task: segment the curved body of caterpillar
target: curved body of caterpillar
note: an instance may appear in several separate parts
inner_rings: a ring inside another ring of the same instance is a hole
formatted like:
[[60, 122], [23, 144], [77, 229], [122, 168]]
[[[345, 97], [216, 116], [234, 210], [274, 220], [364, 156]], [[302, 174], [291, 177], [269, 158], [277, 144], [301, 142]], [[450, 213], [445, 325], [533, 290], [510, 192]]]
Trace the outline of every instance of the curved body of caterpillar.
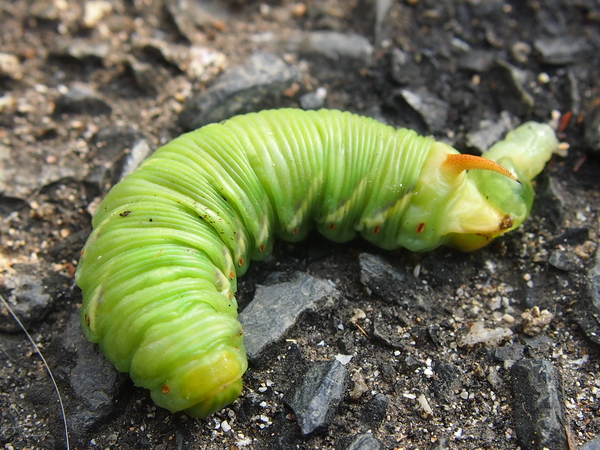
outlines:
[[531, 123], [523, 125], [489, 151], [486, 156], [507, 168], [476, 157], [458, 155], [453, 148], [405, 129], [396, 130], [371, 119], [337, 111], [305, 111], [287, 109], [243, 115], [180, 136], [155, 152], [140, 168], [116, 185], [102, 202], [93, 219], [94, 230], [83, 250], [75, 280], [83, 291], [82, 324], [89, 341], [96, 342], [119, 371], [128, 371], [136, 385], [150, 389], [154, 402], [172, 411], [184, 410], [192, 416], [206, 416], [234, 400], [241, 391], [241, 377], [247, 366], [235, 299], [236, 277], [245, 272], [250, 259], [259, 260], [271, 251], [275, 235], [290, 241], [300, 240], [313, 226], [333, 241], [348, 241], [358, 233], [374, 244], [387, 249], [404, 247], [417, 252], [447, 244], [467, 251], [481, 247], [495, 237], [518, 226], [529, 214], [532, 198], [531, 179], [541, 171], [558, 142], [549, 126]]

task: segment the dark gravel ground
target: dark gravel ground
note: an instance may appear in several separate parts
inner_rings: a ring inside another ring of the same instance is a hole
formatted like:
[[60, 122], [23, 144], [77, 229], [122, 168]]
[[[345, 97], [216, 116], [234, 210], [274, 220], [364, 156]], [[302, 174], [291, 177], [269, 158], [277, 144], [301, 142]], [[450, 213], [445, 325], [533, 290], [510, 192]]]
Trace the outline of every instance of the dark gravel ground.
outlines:
[[[72, 448], [167, 449], [314, 449], [373, 448], [398, 449], [574, 449], [597, 437], [600, 429], [599, 323], [600, 265], [595, 256], [598, 242], [600, 119], [600, 3], [596, 0], [419, 0], [197, 1], [105, 0], [0, 0], [0, 292], [17, 312], [48, 361], [65, 402]], [[341, 294], [335, 301], [324, 301], [304, 312], [290, 330], [251, 363], [241, 399], [211, 418], [198, 420], [156, 408], [148, 396], [110, 366], [94, 346], [84, 341], [76, 317], [82, 296], [72, 281], [78, 254], [90, 231], [90, 212], [112, 184], [153, 149], [191, 127], [257, 108], [298, 106], [338, 108], [372, 116], [396, 126], [408, 126], [474, 153], [509, 127], [526, 120], [551, 121], [569, 148], [554, 157], [536, 183], [537, 203], [526, 225], [483, 250], [468, 255], [442, 249], [430, 253], [384, 252], [358, 241], [345, 245], [330, 244], [315, 234], [301, 244], [280, 243], [267, 261], [254, 265], [240, 283], [239, 302], [243, 309], [274, 271], [286, 280], [296, 270], [330, 281]], [[2, 306], [0, 321], [0, 442], [4, 449], [65, 449], [62, 419], [56, 395], [45, 369], [24, 336]], [[342, 355], [353, 356], [341, 371], [346, 379], [340, 404], [317, 431], [304, 435], [289, 404], [306, 371]], [[464, 339], [475, 322], [506, 334], [496, 341], [465, 345]], [[366, 259], [376, 262], [373, 282], [360, 266]], [[536, 329], [520, 316], [524, 312], [546, 322]]]

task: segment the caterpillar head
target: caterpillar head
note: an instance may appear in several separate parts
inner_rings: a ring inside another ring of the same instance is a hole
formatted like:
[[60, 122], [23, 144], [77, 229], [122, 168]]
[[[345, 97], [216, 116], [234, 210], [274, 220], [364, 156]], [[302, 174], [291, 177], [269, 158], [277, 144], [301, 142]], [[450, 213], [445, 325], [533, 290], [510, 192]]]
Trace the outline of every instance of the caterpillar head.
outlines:
[[[539, 174], [559, 143], [551, 126], [530, 122], [519, 127], [507, 135], [505, 139], [497, 143], [485, 153], [484, 158], [467, 155], [448, 155], [441, 166], [441, 170], [455, 173], [447, 176], [464, 177], [459, 188], [447, 206], [446, 236], [446, 244], [464, 251], [471, 251], [482, 247], [497, 237], [520, 226], [530, 213], [533, 200], [533, 189], [531, 180]], [[474, 169], [463, 175], [456, 174], [470, 169]]]
[[434, 143], [430, 151], [430, 155], [422, 168], [418, 183], [410, 201], [410, 205], [396, 243], [414, 251], [429, 250], [440, 245], [446, 245], [465, 251], [472, 251], [484, 246], [497, 237], [521, 225], [530, 213], [533, 199], [531, 180], [542, 170], [558, 143], [553, 130], [547, 124], [527, 123], [517, 128], [494, 146], [482, 157], [458, 154], [456, 150], [446, 144], [438, 142]]

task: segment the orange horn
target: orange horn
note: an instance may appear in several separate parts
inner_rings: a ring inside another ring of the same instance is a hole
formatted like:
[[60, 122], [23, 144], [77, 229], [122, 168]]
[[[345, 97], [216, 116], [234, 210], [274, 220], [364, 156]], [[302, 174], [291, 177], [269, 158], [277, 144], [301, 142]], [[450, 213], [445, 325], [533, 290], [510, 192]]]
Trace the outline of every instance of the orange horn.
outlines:
[[491, 160], [482, 157], [466, 154], [449, 154], [446, 158], [441, 167], [445, 170], [457, 176], [463, 171], [472, 169], [489, 170], [505, 176], [515, 181], [519, 182], [515, 176], [505, 168], [499, 164]]

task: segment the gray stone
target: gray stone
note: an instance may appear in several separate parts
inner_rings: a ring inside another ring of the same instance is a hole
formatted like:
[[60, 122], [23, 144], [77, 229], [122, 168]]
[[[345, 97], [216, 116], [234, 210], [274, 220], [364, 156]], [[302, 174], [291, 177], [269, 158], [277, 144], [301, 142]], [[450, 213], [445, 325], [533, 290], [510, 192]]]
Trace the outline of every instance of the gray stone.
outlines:
[[543, 62], [547, 64], [558, 65], [564, 65], [574, 62], [578, 57], [586, 54], [592, 51], [591, 45], [582, 38], [560, 36], [556, 38], [543, 38], [535, 40], [534, 47], [540, 55]]
[[155, 95], [158, 91], [159, 85], [164, 82], [164, 81], [159, 73], [156, 69], [155, 66], [149, 63], [139, 61], [130, 55], [126, 60], [126, 64], [131, 72], [139, 90], [148, 95]]
[[502, 14], [502, 9], [505, 4], [504, 0], [485, 0], [481, 1], [477, 0], [472, 0], [467, 2], [474, 16], [478, 17], [485, 16], [492, 16]]
[[381, 444], [372, 434], [366, 433], [367, 434], [358, 435], [351, 443], [345, 450], [381, 450]]
[[424, 310], [430, 309], [426, 296], [419, 291], [421, 287], [417, 287], [414, 278], [410, 274], [400, 272], [393, 267], [382, 258], [368, 253], [362, 253], [359, 257], [359, 262], [361, 271], [360, 280], [362, 284], [385, 301], [389, 303], [394, 303], [407, 306], [417, 306]]
[[574, 252], [566, 250], [557, 250], [553, 250], [548, 260], [549, 264], [560, 270], [567, 271], [577, 271], [582, 270], [584, 266], [580, 259]]
[[414, 91], [406, 89], [400, 89], [397, 93], [397, 98], [409, 109], [401, 108], [401, 114], [403, 109], [405, 114], [416, 114], [421, 122], [425, 124], [431, 133], [440, 133], [445, 131], [449, 108], [448, 103], [432, 95], [424, 88], [420, 88]]
[[390, 323], [389, 317], [381, 317], [377, 316], [373, 318], [373, 325], [371, 331], [373, 338], [380, 341], [385, 345], [391, 348], [403, 350], [406, 344], [401, 336], [397, 333], [397, 327]]
[[600, 450], [600, 437], [596, 438], [586, 442], [580, 448], [579, 446], [579, 450]]
[[59, 97], [56, 101], [53, 115], [70, 114], [87, 114], [93, 116], [110, 115], [113, 109], [92, 89], [87, 85], [76, 84], [69, 89], [69, 91]]
[[362, 408], [361, 415], [363, 421], [370, 429], [377, 429], [383, 421], [385, 419], [389, 402], [387, 398], [384, 394], [378, 393], [371, 398]]
[[447, 450], [449, 449], [447, 441], [448, 440], [444, 437], [440, 437], [439, 440], [430, 447], [430, 450]]
[[91, 170], [87, 177], [87, 181], [97, 184], [102, 191], [106, 192], [119, 181], [138, 167], [144, 159], [150, 155], [153, 149], [144, 135], [133, 127], [110, 127], [99, 130], [92, 138], [91, 142], [94, 147], [93, 160], [96, 164]]
[[344, 365], [335, 359], [330, 361], [314, 363], [308, 370], [300, 386], [289, 397], [283, 399], [292, 409], [295, 413], [297, 422], [303, 434], [307, 435], [328, 425], [335, 413], [343, 396], [347, 377], [347, 371]]
[[596, 251], [595, 265], [588, 271], [587, 278], [588, 295], [583, 295], [576, 304], [571, 315], [571, 319], [581, 327], [587, 338], [596, 344], [600, 346], [600, 251]]
[[552, 231], [561, 229], [563, 213], [567, 208], [567, 202], [561, 186], [553, 177], [543, 172], [536, 179], [536, 198], [532, 209], [531, 216], [541, 216], [545, 217], [546, 223], [550, 230]]
[[[43, 319], [49, 311], [55, 300], [59, 300], [64, 292], [68, 291], [70, 282], [64, 277], [55, 273], [44, 270], [37, 264], [14, 264], [12, 270], [3, 275], [0, 292], [10, 305], [12, 310], [23, 324], [26, 327]], [[0, 331], [9, 332], [15, 332], [20, 330], [19, 326], [5, 310], [1, 307], [0, 322]]]
[[466, 145], [470, 148], [475, 149], [481, 153], [487, 151], [489, 147], [498, 141], [512, 128], [512, 124], [510, 114], [504, 110], [497, 121], [484, 120], [480, 122], [478, 131], [469, 132], [466, 137]]
[[239, 319], [244, 329], [244, 342], [249, 360], [257, 359], [266, 347], [282, 338], [290, 327], [291, 328], [302, 313], [307, 310], [312, 309], [325, 298], [338, 297], [339, 293], [330, 283], [297, 271], [290, 281], [269, 286], [261, 286], [257, 288], [253, 301], [239, 314]]
[[442, 362], [436, 362], [434, 369], [437, 378], [434, 381], [433, 387], [436, 397], [448, 404], [456, 403], [456, 393], [459, 389], [461, 385], [461, 380], [462, 373], [460, 368], [450, 363]]
[[532, 110], [534, 106], [534, 99], [525, 87], [533, 77], [529, 72], [519, 69], [506, 62], [501, 60], [497, 60], [493, 76], [495, 79], [495, 89], [496, 97], [502, 109], [506, 110], [517, 115], [528, 115]]
[[206, 32], [214, 28], [216, 24], [222, 23], [226, 23], [229, 18], [225, 3], [218, 0], [173, 0], [165, 3], [166, 8], [171, 15], [175, 24], [182, 35], [194, 44], [205, 44], [207, 40], [206, 36]]
[[211, 87], [204, 92], [198, 93], [187, 101], [179, 118], [179, 123], [184, 129], [189, 130], [199, 128], [209, 123], [219, 122], [235, 115], [276, 107], [280, 107], [283, 101], [283, 90], [293, 82], [299, 80], [300, 74], [298, 70], [289, 66], [282, 60], [276, 56], [265, 53], [255, 53], [250, 58], [247, 64], [235, 67], [222, 74]]
[[592, 303], [596, 311], [600, 311], [600, 251], [596, 251], [596, 258], [594, 266], [588, 271], [588, 288]]
[[407, 284], [407, 276], [398, 272], [386, 261], [378, 256], [366, 253], [362, 253], [359, 257], [359, 261], [361, 272], [361, 283], [384, 300], [390, 303], [397, 303], [407, 305], [408, 303], [405, 297], [398, 288]]
[[589, 240], [590, 236], [589, 229], [582, 227], [572, 227], [566, 229], [562, 234], [553, 239], [549, 242], [550, 246], [567, 245], [576, 246], [584, 243]]
[[370, 62], [373, 51], [373, 47], [365, 37], [357, 34], [348, 34], [332, 31], [314, 31], [316, 32], [305, 33], [302, 37], [302, 44], [300, 50], [304, 52], [318, 53], [334, 61], [345, 58], [358, 60], [366, 64]]
[[508, 345], [501, 347], [497, 348], [493, 351], [493, 355], [495, 359], [502, 362], [507, 361], [518, 361], [524, 357], [525, 349], [525, 345], [516, 344], [514, 345]]
[[421, 76], [421, 68], [414, 60], [409, 53], [404, 51], [399, 48], [393, 48], [390, 54], [390, 69], [392, 78], [397, 84], [404, 85], [410, 84], [414, 80]]
[[76, 349], [77, 359], [76, 365], [70, 372], [69, 378], [71, 386], [78, 400], [73, 402], [74, 406], [69, 416], [69, 426], [76, 435], [89, 429], [104, 419], [113, 412], [117, 395], [126, 380], [125, 375], [120, 375], [102, 353], [98, 346], [87, 341], [82, 331], [78, 314], [74, 314], [70, 319], [63, 343], [63, 347], [67, 350], [72, 350]]
[[496, 56], [493, 52], [486, 50], [473, 50], [462, 56], [458, 59], [458, 67], [467, 70], [478, 73], [482, 73], [488, 71], [493, 66]]
[[327, 94], [326, 88], [318, 88], [316, 91], [307, 93], [303, 95], [299, 98], [299, 102], [302, 109], [306, 110], [315, 109], [319, 109], [323, 107]]
[[514, 401], [515, 429], [519, 442], [524, 450], [561, 449], [567, 449], [568, 445], [565, 430], [565, 418], [562, 404], [563, 400], [562, 387], [558, 372], [549, 361], [542, 359], [524, 359], [512, 365], [511, 374]]
[[600, 154], [600, 107], [596, 107], [585, 116], [584, 125], [584, 141], [588, 149]]
[[82, 62], [95, 62], [100, 63], [109, 55], [111, 50], [109, 42], [101, 42], [99, 43], [80, 38], [76, 39], [64, 38], [57, 41], [53, 54], [60, 56], [68, 56]]

